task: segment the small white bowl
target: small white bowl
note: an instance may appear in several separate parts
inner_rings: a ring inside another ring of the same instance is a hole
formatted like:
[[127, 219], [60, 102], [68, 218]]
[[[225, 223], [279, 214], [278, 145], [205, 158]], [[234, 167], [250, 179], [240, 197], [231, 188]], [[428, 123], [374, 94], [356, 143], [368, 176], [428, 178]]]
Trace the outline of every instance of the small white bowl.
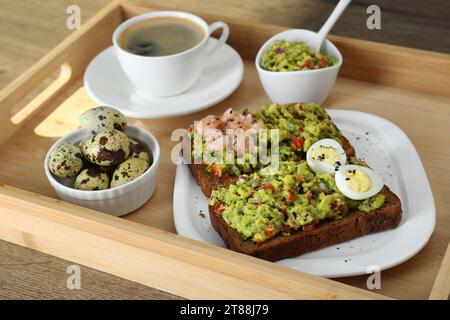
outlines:
[[301, 41], [308, 42], [317, 36], [317, 33], [308, 30], [298, 29], [292, 29], [277, 34], [268, 40], [260, 49], [256, 57], [255, 64], [262, 84], [266, 93], [273, 103], [313, 102], [322, 104], [329, 94], [336, 80], [338, 73], [343, 61], [342, 55], [339, 51], [329, 40], [325, 39], [320, 52], [337, 58], [337, 63], [333, 66], [320, 69], [297, 71], [278, 72], [265, 70], [261, 67], [260, 62], [263, 55], [266, 51], [276, 40]]
[[63, 143], [77, 143], [86, 138], [89, 134], [83, 129], [78, 129], [68, 134], [57, 141], [49, 150], [46, 155], [44, 165], [47, 178], [61, 200], [85, 207], [91, 208], [115, 216], [121, 216], [136, 210], [147, 202], [153, 194], [156, 184], [158, 167], [160, 158], [160, 147], [158, 142], [154, 136], [145, 130], [135, 126], [129, 125], [125, 133], [130, 137], [143, 143], [151, 153], [153, 162], [147, 171], [142, 175], [130, 182], [111, 189], [93, 191], [79, 190], [71, 187], [75, 178], [62, 179], [55, 176], [51, 173], [48, 167], [49, 158], [54, 149], [59, 145]]

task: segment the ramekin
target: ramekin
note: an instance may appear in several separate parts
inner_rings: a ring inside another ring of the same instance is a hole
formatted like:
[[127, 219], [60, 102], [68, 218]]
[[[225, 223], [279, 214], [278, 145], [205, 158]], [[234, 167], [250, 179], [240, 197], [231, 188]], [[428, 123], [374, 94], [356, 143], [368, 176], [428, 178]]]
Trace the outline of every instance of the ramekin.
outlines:
[[53, 144], [46, 155], [44, 163], [45, 171], [47, 178], [61, 200], [81, 206], [93, 209], [115, 216], [123, 216], [137, 209], [146, 203], [152, 195], [156, 186], [158, 169], [160, 158], [160, 147], [158, 142], [152, 134], [145, 130], [136, 126], [129, 125], [125, 133], [131, 138], [136, 139], [146, 145], [152, 156], [152, 163], [148, 170], [142, 175], [130, 182], [114, 188], [110, 189], [94, 191], [79, 190], [68, 186], [73, 184], [74, 178], [66, 179], [62, 179], [55, 176], [50, 172], [48, 165], [50, 155], [57, 146], [63, 143], [76, 143], [88, 137], [88, 133], [83, 129], [78, 129], [66, 135]]
[[273, 103], [315, 102], [321, 104], [326, 100], [336, 80], [338, 73], [343, 62], [343, 57], [337, 48], [329, 40], [325, 39], [320, 52], [322, 53], [336, 57], [338, 61], [334, 66], [320, 69], [282, 72], [269, 71], [262, 68], [260, 62], [263, 55], [266, 51], [276, 40], [299, 41], [308, 42], [318, 35], [315, 32], [301, 29], [292, 29], [277, 34], [265, 42], [258, 52], [255, 61], [257, 71], [261, 82], [266, 93]]

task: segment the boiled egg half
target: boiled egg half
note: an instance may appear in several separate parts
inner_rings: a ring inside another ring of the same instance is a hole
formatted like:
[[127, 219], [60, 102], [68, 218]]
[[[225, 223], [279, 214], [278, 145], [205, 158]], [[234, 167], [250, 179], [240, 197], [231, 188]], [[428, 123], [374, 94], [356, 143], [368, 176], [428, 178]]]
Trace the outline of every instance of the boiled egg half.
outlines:
[[332, 139], [322, 139], [313, 144], [308, 150], [306, 156], [308, 165], [314, 172], [318, 173], [322, 173], [335, 174], [338, 167], [346, 163], [346, 155], [342, 147], [336, 140]]
[[335, 180], [337, 188], [347, 197], [354, 200], [361, 200], [366, 199], [375, 195], [382, 189], [384, 184], [380, 176], [376, 172], [369, 168], [357, 165], [344, 165], [339, 168], [335, 175]]

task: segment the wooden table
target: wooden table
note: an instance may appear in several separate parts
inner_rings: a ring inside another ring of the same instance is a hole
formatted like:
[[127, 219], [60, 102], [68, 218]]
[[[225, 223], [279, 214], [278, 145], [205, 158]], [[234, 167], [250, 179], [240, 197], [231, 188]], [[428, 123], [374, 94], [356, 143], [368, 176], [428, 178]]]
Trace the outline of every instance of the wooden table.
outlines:
[[[172, 295], [88, 268], [81, 266], [81, 290], [69, 290], [66, 286], [67, 275], [66, 270], [70, 262], [0, 241], [0, 299], [57, 299], [163, 299], [178, 298]], [[0, 0], [0, 43], [3, 48], [0, 52], [0, 89], [6, 85], [58, 43], [71, 32], [65, 26], [67, 5], [75, 4], [81, 7], [82, 22], [86, 20], [108, 2], [103, 0], [82, 0], [74, 1], [46, 0], [43, 5], [31, 0], [18, 2], [11, 0]], [[446, 14], [450, 8], [450, 3], [442, 0], [431, 3], [424, 3], [420, 1], [397, 1], [393, 3], [382, 1], [376, 2], [382, 9], [382, 30], [367, 30], [366, 25], [367, 14], [364, 12], [371, 1], [358, 0], [353, 2], [345, 14], [335, 27], [334, 33], [342, 35], [438, 51], [450, 52], [450, 38], [441, 36], [450, 28], [450, 23]], [[184, 10], [190, 10], [211, 13], [220, 12], [221, 15], [250, 20], [317, 30], [335, 4], [327, 0], [277, 0], [243, 1], [235, 0], [156, 0], [138, 2]], [[353, 278], [345, 281], [351, 283], [365, 281], [365, 278]]]

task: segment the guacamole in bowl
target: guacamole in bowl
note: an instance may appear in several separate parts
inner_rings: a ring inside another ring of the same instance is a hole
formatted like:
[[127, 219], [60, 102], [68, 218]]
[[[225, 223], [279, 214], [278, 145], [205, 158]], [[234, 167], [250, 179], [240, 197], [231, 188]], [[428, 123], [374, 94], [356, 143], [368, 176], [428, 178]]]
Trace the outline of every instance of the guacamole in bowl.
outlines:
[[266, 70], [278, 72], [295, 71], [320, 69], [330, 67], [336, 64], [337, 60], [334, 56], [326, 55], [313, 51], [306, 42], [298, 41], [277, 40], [271, 45], [263, 55], [260, 62], [261, 67]]

